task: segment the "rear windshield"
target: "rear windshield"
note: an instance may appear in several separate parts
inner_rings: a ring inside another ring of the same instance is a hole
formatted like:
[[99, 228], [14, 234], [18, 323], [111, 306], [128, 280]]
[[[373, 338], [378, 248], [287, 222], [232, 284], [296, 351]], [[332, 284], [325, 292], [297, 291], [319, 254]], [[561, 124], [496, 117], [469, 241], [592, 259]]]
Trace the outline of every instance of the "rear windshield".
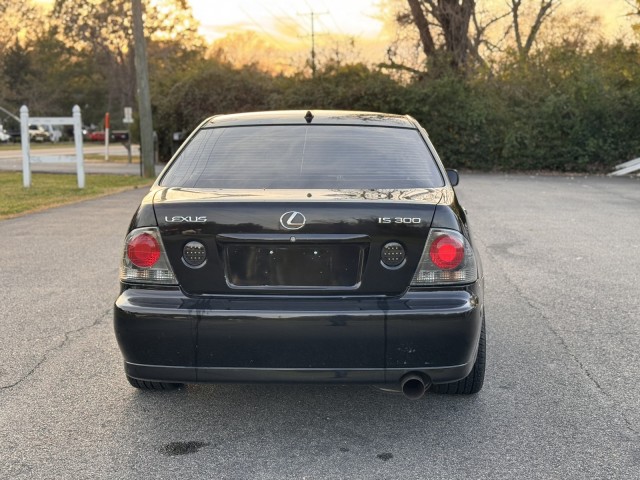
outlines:
[[416, 130], [381, 127], [314, 125], [275, 125], [213, 128], [200, 130], [182, 152], [159, 183], [164, 186], [191, 188], [286, 189], [377, 189], [430, 188], [444, 185], [440, 172], [424, 141]]

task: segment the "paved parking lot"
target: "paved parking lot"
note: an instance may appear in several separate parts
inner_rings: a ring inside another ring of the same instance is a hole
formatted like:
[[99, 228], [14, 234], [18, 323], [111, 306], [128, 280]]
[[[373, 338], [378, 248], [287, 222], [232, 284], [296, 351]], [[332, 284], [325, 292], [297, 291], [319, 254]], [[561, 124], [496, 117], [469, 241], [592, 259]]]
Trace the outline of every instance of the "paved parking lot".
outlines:
[[416, 402], [366, 386], [233, 385], [193, 386], [171, 393], [139, 392], [127, 386], [111, 323], [111, 305], [117, 294], [117, 273], [123, 235], [142, 193], [133, 191], [0, 222], [0, 286], [2, 290], [0, 328], [0, 477], [7, 478], [353, 478], [637, 478], [640, 464], [640, 180], [624, 178], [463, 174], [458, 191], [468, 211], [485, 267], [488, 334], [488, 369], [484, 391], [471, 398], [429, 395]]

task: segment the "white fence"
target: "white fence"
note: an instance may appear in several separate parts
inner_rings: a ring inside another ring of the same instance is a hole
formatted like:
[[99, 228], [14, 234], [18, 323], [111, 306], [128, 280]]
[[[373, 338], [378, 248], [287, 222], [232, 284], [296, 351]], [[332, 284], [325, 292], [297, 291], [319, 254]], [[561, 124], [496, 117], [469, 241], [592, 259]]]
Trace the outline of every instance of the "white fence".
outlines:
[[[23, 105], [20, 109], [21, 139], [23, 164], [23, 185], [26, 189], [31, 186], [31, 163], [76, 163], [78, 188], [85, 188], [85, 183], [81, 110], [77, 104], [72, 108], [72, 117], [34, 117], [30, 118], [28, 108]], [[75, 157], [71, 156], [31, 156], [30, 147], [29, 124], [40, 125], [40, 124], [53, 125], [73, 125], [74, 129]]]

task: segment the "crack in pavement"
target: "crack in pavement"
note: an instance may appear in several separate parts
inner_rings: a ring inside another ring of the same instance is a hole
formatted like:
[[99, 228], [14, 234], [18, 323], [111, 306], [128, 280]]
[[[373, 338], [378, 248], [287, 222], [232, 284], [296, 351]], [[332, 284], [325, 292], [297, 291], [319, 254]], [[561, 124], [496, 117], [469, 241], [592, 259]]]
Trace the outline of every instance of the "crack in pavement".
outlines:
[[[614, 403], [614, 400], [607, 390], [605, 390], [595, 376], [572, 351], [565, 339], [553, 325], [550, 317], [545, 314], [542, 306], [538, 305], [525, 294], [516, 282], [512, 279], [504, 268], [501, 268], [503, 276], [521, 298], [544, 319], [547, 328], [559, 341], [561, 346], [573, 361], [592, 383], [596, 388], [609, 402]], [[640, 436], [640, 433], [623, 412], [618, 410], [618, 411], [628, 430], [636, 436]], [[485, 249], [494, 260], [497, 265], [501, 263], [499, 257]]]
[[[583, 363], [571, 349], [557, 329], [553, 327], [551, 319], [543, 313], [542, 308], [536, 305], [525, 295], [522, 292], [509, 277], [505, 273], [505, 276], [515, 289], [518, 295], [524, 299], [530, 307], [537, 311], [540, 316], [544, 319], [548, 329], [559, 341], [564, 350], [579, 368], [586, 376], [603, 396], [613, 403], [614, 400], [606, 389], [605, 390], [596, 377]], [[621, 417], [626, 425], [628, 430], [638, 436], [640, 433], [623, 412], [619, 411]]]
[[58, 344], [46, 350], [43, 355], [34, 367], [33, 367], [25, 374], [12, 384], [0, 386], [0, 390], [8, 390], [17, 386], [34, 374], [38, 369], [48, 358], [51, 353], [57, 351], [61, 350], [68, 344], [71, 339], [71, 336], [75, 334], [92, 328], [101, 324], [103, 319], [107, 318], [112, 313], [112, 309], [110, 308], [95, 319], [92, 323], [75, 329], [64, 332], [62, 341]]

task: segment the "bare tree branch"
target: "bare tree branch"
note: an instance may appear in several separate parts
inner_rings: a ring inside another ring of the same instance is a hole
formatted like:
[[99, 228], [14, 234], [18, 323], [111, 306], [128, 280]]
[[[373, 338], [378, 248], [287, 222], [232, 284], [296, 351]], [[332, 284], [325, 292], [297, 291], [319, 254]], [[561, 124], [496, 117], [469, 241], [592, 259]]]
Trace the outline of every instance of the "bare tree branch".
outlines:
[[417, 75], [423, 75], [424, 72], [405, 65], [400, 64], [393, 62], [387, 63], [379, 63], [377, 66], [378, 68], [385, 69], [401, 71], [405, 71]]
[[[526, 59], [536, 44], [542, 28], [560, 5], [563, 0], [505, 0], [507, 9], [500, 11], [485, 12], [477, 10], [476, 0], [407, 0], [408, 9], [398, 17], [398, 21], [405, 25], [411, 24], [417, 29], [420, 39], [420, 45], [427, 58], [439, 58], [438, 65], [450, 65], [454, 71], [464, 72], [475, 65], [486, 65], [485, 55], [500, 48], [507, 37], [512, 35], [519, 58]], [[490, 29], [510, 17], [512, 21], [503, 29], [502, 38], [497, 40]]]
[[523, 47], [521, 35], [520, 30], [520, 26], [519, 13], [521, 4], [521, 0], [511, 0], [511, 6], [512, 10], [511, 10], [513, 21], [512, 25], [513, 25], [515, 39], [517, 48], [519, 53], [523, 52]]
[[480, 53], [480, 46], [485, 45], [491, 52], [504, 40], [511, 28], [508, 28], [503, 37], [495, 44], [491, 43], [488, 39], [486, 35], [487, 30], [493, 25], [503, 19], [511, 15], [511, 10], [504, 13], [494, 16], [484, 23], [481, 23], [478, 17], [478, 12], [474, 10], [472, 17], [474, 28], [474, 34], [471, 43], [472, 54], [481, 65], [485, 66], [486, 62]]
[[560, 4], [562, 0], [540, 0], [540, 4], [532, 25], [523, 44], [523, 37], [521, 29], [520, 16], [520, 9], [522, 5], [522, 0], [511, 0], [511, 5], [512, 25], [514, 32], [517, 50], [521, 58], [527, 58], [536, 40], [538, 34], [544, 22]]
[[470, 22], [476, 7], [475, 0], [407, 0], [411, 12], [412, 22], [418, 30], [425, 55], [429, 58], [437, 55], [445, 58], [454, 70], [461, 72], [467, 69], [469, 56], [474, 54], [470, 38], [469, 39]]
[[420, 37], [425, 55], [428, 57], [434, 54], [436, 50], [435, 45], [426, 16], [422, 8], [419, 0], [407, 0], [413, 17], [413, 21], [417, 27]]
[[554, 0], [541, 0], [540, 8], [537, 15], [532, 27], [530, 31], [526, 42], [524, 48], [527, 56], [543, 23], [546, 18], [552, 13], [554, 5]]

